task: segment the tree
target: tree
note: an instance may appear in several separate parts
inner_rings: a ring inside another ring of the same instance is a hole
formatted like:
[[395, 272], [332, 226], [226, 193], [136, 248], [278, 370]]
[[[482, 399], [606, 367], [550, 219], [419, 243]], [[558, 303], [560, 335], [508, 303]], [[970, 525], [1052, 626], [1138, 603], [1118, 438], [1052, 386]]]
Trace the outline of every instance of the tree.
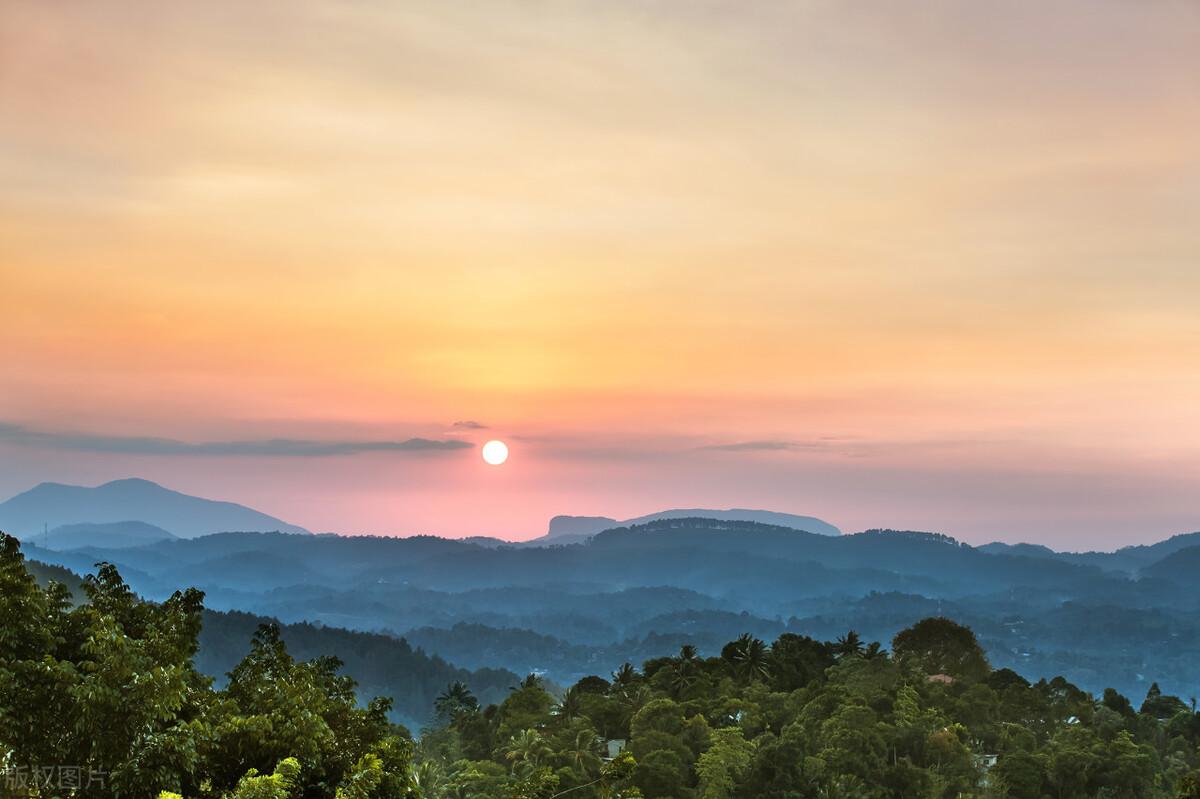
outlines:
[[556, 796], [559, 783], [559, 777], [553, 774], [550, 769], [542, 767], [534, 770], [514, 786], [510, 795], [512, 799], [551, 799]]
[[903, 666], [916, 668], [926, 674], [944, 674], [961, 679], [977, 680], [987, 676], [990, 670], [987, 660], [972, 631], [968, 628], [943, 617], [924, 619], [897, 634], [892, 643], [893, 658]]
[[508, 740], [525, 730], [534, 728], [547, 721], [551, 710], [555, 706], [554, 698], [543, 688], [539, 679], [528, 679], [517, 689], [510, 694], [499, 707], [497, 717], [499, 727], [498, 732], [501, 740]]
[[741, 681], [747, 683], [765, 679], [769, 676], [768, 651], [763, 641], [746, 633], [723, 648], [721, 656], [729, 665], [733, 674]]
[[1028, 752], [1018, 750], [1013, 752], [1007, 753], [1000, 757], [991, 775], [1006, 790], [1009, 799], [1040, 799], [1042, 795], [1042, 787], [1045, 777], [1045, 768], [1041, 757]]
[[572, 769], [582, 776], [590, 776], [598, 770], [600, 763], [601, 741], [594, 728], [584, 720], [580, 720], [561, 735], [562, 742], [558, 748], [560, 755]]
[[834, 659], [830, 646], [811, 638], [790, 633], [783, 633], [771, 646], [768, 655], [768, 661], [772, 687], [780, 691], [793, 691], [823, 677], [826, 669], [833, 665]]
[[[295, 789], [300, 769], [298, 761], [294, 758], [287, 758], [279, 763], [272, 774], [259, 775], [256, 769], [252, 769], [239, 780], [233, 791], [229, 795], [229, 799], [287, 799]], [[183, 799], [179, 794], [164, 791], [160, 793], [159, 799]]]
[[443, 721], [452, 721], [462, 714], [469, 714], [477, 711], [479, 704], [477, 699], [465, 684], [460, 681], [456, 681], [447, 686], [447, 689], [436, 698], [434, 704], [435, 712], [438, 718]]
[[1196, 770], [1184, 775], [1179, 781], [1176, 787], [1176, 799], [1200, 799], [1200, 770]]
[[613, 693], [618, 694], [624, 693], [640, 682], [641, 676], [633, 665], [628, 662], [624, 662], [616, 671], [612, 673], [612, 689]]
[[684, 799], [689, 794], [686, 765], [678, 753], [668, 750], [657, 750], [649, 753], [639, 760], [633, 781], [645, 796], [680, 799]]
[[670, 735], [677, 735], [681, 732], [683, 725], [683, 714], [679, 704], [666, 697], [656, 699], [646, 704], [631, 720], [631, 737], [636, 739], [654, 731], [660, 732]]
[[754, 745], [745, 739], [740, 729], [735, 727], [726, 727], [714, 731], [710, 748], [700, 756], [696, 764], [696, 773], [699, 779], [700, 795], [702, 799], [732, 799], [736, 786], [748, 769], [753, 759]]
[[513, 773], [529, 774], [542, 765], [554, 752], [539, 732], [528, 728], [513, 736], [505, 747], [504, 754], [505, 759], [511, 763]]
[[1150, 715], [1161, 721], [1166, 720], [1181, 712], [1187, 712], [1188, 706], [1178, 697], [1162, 694], [1157, 682], [1153, 682], [1140, 709], [1140, 713]]
[[160, 605], [136, 598], [114, 567], [104, 564], [84, 584], [86, 602], [71, 607], [69, 591], [57, 584], [42, 590], [28, 574], [16, 540], [0, 534], [0, 754], [6, 767], [29, 769], [48, 764], [68, 764], [106, 776], [75, 791], [75, 799], [148, 799], [164, 794], [190, 797], [215, 796], [244, 799], [296, 794], [315, 799], [375, 799], [406, 795], [411, 787], [411, 740], [386, 720], [390, 702], [377, 699], [360, 708], [352, 680], [338, 674], [339, 661], [328, 657], [301, 663], [290, 657], [276, 627], [262, 627], [251, 643], [251, 651], [230, 673], [228, 687], [218, 692], [194, 667], [204, 594], [194, 590], [177, 592]]
[[565, 691], [560, 699], [553, 708], [552, 712], [557, 719], [568, 723], [578, 718], [582, 710], [583, 692], [573, 685]]
[[856, 631], [850, 630], [845, 635], [838, 638], [833, 648], [838, 657], [852, 657], [861, 656], [863, 649], [861, 639]]

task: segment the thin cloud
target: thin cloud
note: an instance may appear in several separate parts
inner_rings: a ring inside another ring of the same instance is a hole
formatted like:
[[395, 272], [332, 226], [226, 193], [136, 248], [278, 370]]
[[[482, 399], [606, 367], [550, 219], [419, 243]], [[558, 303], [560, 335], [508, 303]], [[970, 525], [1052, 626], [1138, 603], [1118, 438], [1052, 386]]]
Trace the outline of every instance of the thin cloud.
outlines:
[[488, 426], [479, 422], [471, 420], [466, 420], [464, 421], [457, 421], [453, 423], [452, 427], [460, 429], [477, 430], [481, 430], [488, 429]]
[[158, 437], [110, 436], [81, 433], [32, 430], [20, 425], [0, 423], [0, 441], [26, 446], [47, 449], [124, 454], [204, 456], [324, 457], [379, 452], [414, 453], [444, 451], [471, 448], [473, 444], [465, 441], [416, 438], [392, 441], [333, 441], [278, 438], [274, 439], [201, 442], [190, 442]]
[[781, 440], [753, 440], [748, 441], [702, 446], [697, 449], [709, 451], [739, 452], [774, 451], [805, 451], [822, 448], [820, 444], [816, 443]]

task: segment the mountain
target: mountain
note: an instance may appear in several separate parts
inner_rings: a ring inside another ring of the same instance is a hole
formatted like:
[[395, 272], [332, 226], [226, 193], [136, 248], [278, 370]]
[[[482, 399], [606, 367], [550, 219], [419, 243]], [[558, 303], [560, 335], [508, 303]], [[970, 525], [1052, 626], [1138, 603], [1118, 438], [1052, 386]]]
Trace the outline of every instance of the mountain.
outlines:
[[133, 519], [163, 529], [178, 537], [189, 538], [224, 531], [264, 532], [273, 531], [308, 535], [307, 530], [235, 503], [214, 501], [183, 494], [143, 479], [122, 479], [91, 488], [53, 483], [43, 483], [0, 504], [0, 529], [26, 540], [37, 540], [46, 525], [55, 528], [66, 525], [85, 524], [110, 524]]
[[1140, 574], [1144, 577], [1172, 580], [1184, 583], [1194, 583], [1200, 573], [1200, 544], [1177, 550], [1162, 559], [1140, 570]]
[[[1122, 548], [1113, 553], [1082, 553], [1076, 556], [1082, 562], [1094, 562], [1106, 568], [1118, 568], [1132, 572], [1157, 562], [1172, 554], [1200, 545], [1200, 531], [1175, 535], [1163, 541], [1148, 545], [1135, 545]], [[1111, 565], [1104, 565], [1105, 561], [1110, 561]]]
[[[409, 538], [318, 536], [233, 532], [122, 549], [87, 548], [57, 553], [26, 543], [25, 555], [86, 574], [97, 561], [114, 562], [137, 593], [161, 602], [182, 583], [206, 590], [206, 607], [302, 623], [402, 636], [463, 666], [491, 664], [520, 672], [535, 668], [556, 682], [613, 670], [624, 660], [668, 655], [689, 642], [707, 654], [744, 631], [766, 639], [785, 632], [838, 637], [850, 629], [885, 639], [918, 619], [940, 614], [967, 622], [987, 641], [994, 662], [1034, 679], [1062, 674], [1089, 690], [1145, 691], [1145, 674], [1187, 697], [1200, 689], [1194, 666], [1200, 657], [1200, 581], [1191, 580], [1197, 554], [1186, 548], [1157, 568], [1146, 563], [1139, 580], [1129, 571], [1070, 561], [1074, 555], [1021, 547], [992, 553], [937, 534], [887, 529], [834, 537], [753, 522], [684, 517], [610, 529], [573, 544], [519, 546], [418, 536]], [[1188, 537], [1135, 550], [1140, 555], [1174, 549]]]
[[622, 526], [622, 522], [612, 518], [600, 516], [583, 516], [557, 515], [550, 520], [548, 530], [544, 538], [585, 537], [609, 529]]
[[546, 535], [533, 541], [558, 544], [578, 541], [609, 529], [639, 525], [667, 519], [702, 518], [724, 521], [752, 522], [780, 527], [784, 527], [827, 536], [841, 536], [841, 531], [836, 527], [818, 518], [771, 511], [733, 508], [725, 510], [703, 509], [671, 509], [621, 521], [601, 516], [576, 516], [562, 515], [552, 518]]
[[1073, 564], [1096, 567], [1108, 572], [1121, 572], [1133, 575], [1141, 573], [1153, 576], [1160, 576], [1149, 569], [1176, 553], [1200, 546], [1200, 531], [1175, 535], [1155, 544], [1126, 546], [1113, 552], [1088, 551], [1084, 552], [1060, 552], [1041, 545], [1023, 543], [1011, 544], [996, 541], [976, 548], [982, 552], [1034, 558], [1051, 559]]
[[160, 541], [170, 540], [178, 538], [171, 533], [159, 527], [139, 521], [123, 521], [108, 523], [84, 523], [63, 525], [50, 530], [46, 537], [35, 535], [30, 538], [43, 547], [54, 550], [68, 550], [90, 547], [114, 549], [142, 546]]
[[1023, 543], [1011, 544], [1001, 542], [992, 542], [975, 548], [980, 551], [989, 554], [1003, 554], [1015, 556], [1046, 558], [1055, 559], [1061, 554], [1043, 545]]

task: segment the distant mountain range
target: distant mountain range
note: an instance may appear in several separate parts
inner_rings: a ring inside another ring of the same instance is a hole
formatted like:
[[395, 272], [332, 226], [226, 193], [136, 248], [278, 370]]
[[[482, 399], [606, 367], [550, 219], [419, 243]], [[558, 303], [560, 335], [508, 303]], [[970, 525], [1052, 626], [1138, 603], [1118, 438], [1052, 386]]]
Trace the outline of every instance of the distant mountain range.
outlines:
[[[306, 529], [241, 505], [186, 495], [141, 478], [127, 478], [92, 487], [45, 482], [0, 504], [0, 530], [50, 550], [66, 550], [90, 547], [113, 549], [139, 546], [176, 538], [191, 538], [222, 532], [274, 532], [309, 534]], [[736, 509], [672, 509], [621, 521], [610, 517], [561, 515], [551, 519], [547, 535], [527, 541], [512, 542], [486, 537], [464, 539], [488, 547], [514, 544], [520, 546], [562, 545], [581, 542], [603, 531], [667, 519], [704, 518], [735, 522], [753, 522], [829, 536], [841, 536], [840, 529], [818, 518], [771, 511]]]
[[[309, 534], [305, 529], [244, 506], [229, 502], [209, 500], [176, 492], [147, 480], [133, 478], [109, 482], [92, 488], [54, 483], [43, 483], [0, 504], [0, 529], [24, 540], [40, 541], [45, 529], [50, 528], [65, 541], [83, 541], [90, 532], [86, 527], [60, 533], [58, 528], [74, 525], [89, 525], [94, 545], [126, 546], [131, 537], [146, 537], [149, 531], [142, 527], [130, 526], [139, 523], [157, 528], [168, 537], [190, 538], [225, 531]], [[50, 543], [51, 548], [68, 548]]]
[[1074, 564], [1095, 566], [1104, 570], [1132, 573], [1145, 572], [1146, 568], [1178, 552], [1200, 546], [1200, 531], [1173, 536], [1153, 544], [1127, 546], [1112, 552], [1058, 552], [1045, 546], [1028, 544], [1010, 544], [995, 542], [978, 547], [979, 550], [991, 554], [1000, 554], [1056, 560]]
[[116, 564], [135, 591], [160, 601], [184, 584], [204, 589], [209, 608], [400, 636], [465, 666], [546, 671], [553, 680], [572, 681], [586, 673], [606, 673], [625, 659], [655, 658], [690, 642], [705, 651], [748, 631], [766, 639], [787, 631], [827, 637], [852, 628], [881, 640], [922, 617], [947, 613], [968, 622], [984, 639], [993, 662], [1034, 678], [1061, 673], [1093, 691], [1108, 686], [1136, 695], [1146, 674], [1184, 696], [1200, 691], [1193, 665], [1200, 657], [1200, 532], [1110, 552], [1067, 553], [1032, 544], [992, 544], [974, 548], [943, 535], [906, 531], [870, 531], [847, 535], [817, 518], [750, 510], [669, 510], [625, 522], [606, 517], [555, 517], [546, 536], [530, 542], [289, 534], [307, 531], [246, 507], [190, 497], [142, 480], [123, 480], [88, 489], [47, 483], [0, 505], [0, 529], [21, 534], [27, 556], [83, 574], [103, 560]]
[[688, 642], [708, 653], [745, 631], [767, 639], [785, 631], [828, 638], [851, 628], [881, 641], [920, 618], [943, 613], [970, 624], [984, 640], [994, 665], [1012, 668], [1032, 679], [1060, 674], [1091, 691], [1111, 686], [1131, 696], [1146, 690], [1150, 678], [1186, 697], [1200, 691], [1194, 665], [1200, 658], [1200, 534], [1110, 553], [1059, 553], [1036, 546], [969, 547], [941, 534], [881, 530], [833, 537], [754, 522], [689, 517], [664, 519], [606, 530], [577, 543], [531, 546], [417, 536], [406, 538], [236, 532], [122, 548], [96, 546], [55, 552], [26, 541], [26, 556], [86, 574], [100, 561], [114, 562], [134, 589], [148, 598], [162, 601], [182, 584], [202, 588], [209, 608], [401, 636], [464, 667], [495, 666], [521, 673], [537, 670], [560, 682], [613, 670], [623, 661], [667, 655]]

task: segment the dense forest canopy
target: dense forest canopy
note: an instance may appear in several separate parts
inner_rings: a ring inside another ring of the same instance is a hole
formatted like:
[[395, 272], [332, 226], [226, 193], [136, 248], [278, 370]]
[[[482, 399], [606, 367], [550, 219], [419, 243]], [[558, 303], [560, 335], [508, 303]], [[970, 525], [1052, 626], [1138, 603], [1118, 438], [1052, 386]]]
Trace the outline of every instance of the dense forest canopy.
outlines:
[[[260, 626], [219, 690], [194, 667], [204, 617], [200, 592], [188, 588], [158, 603], [140, 600], [108, 564], [86, 580], [81, 603], [60, 583], [39, 587], [14, 539], [2, 537], [0, 555], [0, 755], [14, 795], [202, 799], [310, 798], [547, 799], [554, 797], [680, 799], [875, 797], [950, 799], [954, 797], [1200, 799], [1200, 717], [1194, 705], [1152, 687], [1138, 706], [1111, 689], [1098, 698], [1059, 678], [1030, 683], [1009, 669], [994, 669], [970, 629], [941, 616], [924, 619], [896, 635], [889, 651], [850, 632], [828, 642], [787, 632], [770, 643], [746, 633], [706, 658], [688, 645], [672, 656], [622, 666], [608, 677], [589, 676], [560, 691], [531, 674], [495, 703], [480, 703], [470, 686], [458, 680], [444, 687], [419, 742], [387, 720], [388, 699], [362, 700], [332, 654], [305, 661], [293, 657], [275, 625]], [[89, 776], [79, 787], [33, 787], [49, 766], [60, 782], [66, 768]]]

